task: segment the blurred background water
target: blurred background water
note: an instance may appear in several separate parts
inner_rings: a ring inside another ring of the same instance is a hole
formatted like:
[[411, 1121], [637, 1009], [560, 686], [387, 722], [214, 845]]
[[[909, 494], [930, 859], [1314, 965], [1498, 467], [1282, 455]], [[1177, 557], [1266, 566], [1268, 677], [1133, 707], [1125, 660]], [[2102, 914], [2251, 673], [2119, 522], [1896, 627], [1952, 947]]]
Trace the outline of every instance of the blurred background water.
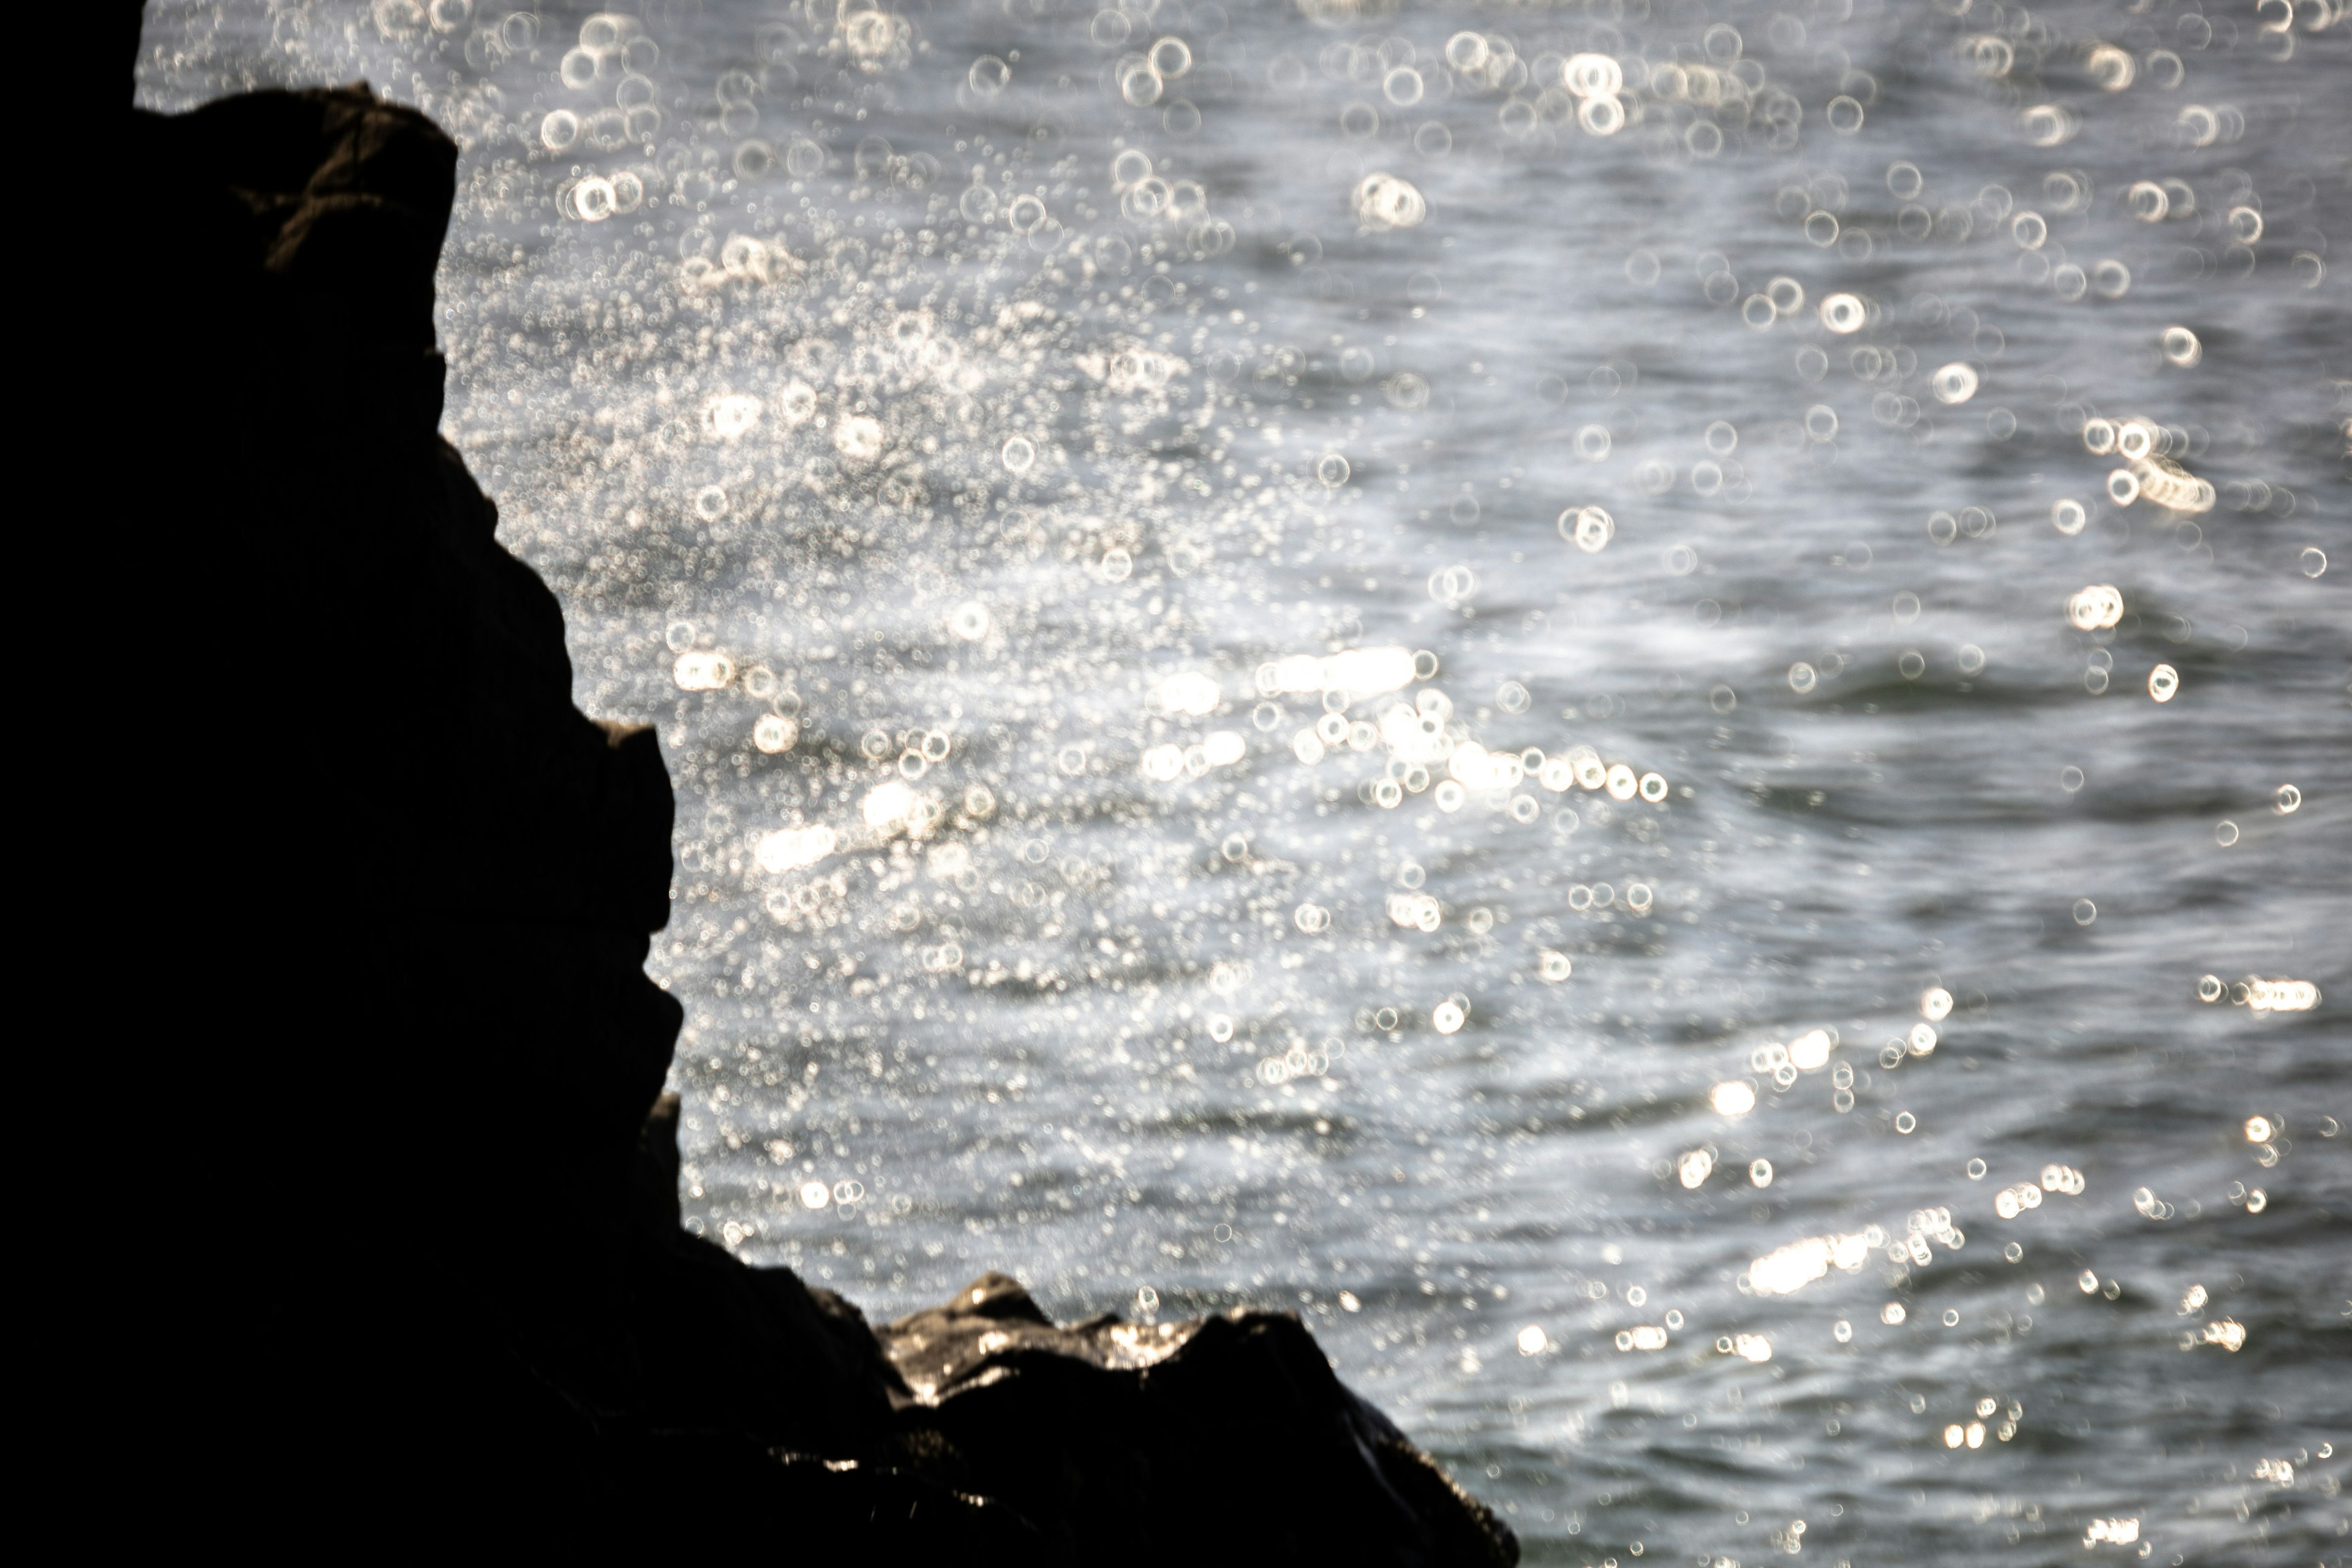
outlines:
[[[449, 434], [503, 510], [501, 537], [562, 595], [583, 707], [657, 722], [679, 793], [677, 909], [652, 966], [681, 1002], [688, 1224], [893, 1316], [1002, 1268], [1059, 1317], [1296, 1309], [1341, 1371], [1509, 1518], [1533, 1562], [2049, 1563], [2344, 1563], [2352, 1331], [2347, 1043], [2352, 265], [2352, 16], [2341, 5], [1630, 0], [1559, 5], [656, 4], [618, 14], [453, 0], [149, 5], [141, 100], [172, 110], [241, 88], [364, 79], [437, 117], [465, 146], [441, 284]], [[529, 1233], [529, 1192], [485, 1190], [483, 1221]]]

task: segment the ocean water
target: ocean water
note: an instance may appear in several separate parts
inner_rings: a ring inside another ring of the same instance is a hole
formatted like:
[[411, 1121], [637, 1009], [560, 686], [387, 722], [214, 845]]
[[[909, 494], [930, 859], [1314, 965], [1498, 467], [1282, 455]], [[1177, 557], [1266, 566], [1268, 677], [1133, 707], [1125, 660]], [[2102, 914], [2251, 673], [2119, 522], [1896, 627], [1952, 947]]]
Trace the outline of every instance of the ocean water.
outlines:
[[[465, 146], [441, 286], [449, 434], [503, 510], [502, 538], [562, 595], [584, 708], [657, 722], [678, 792], [677, 910], [652, 967], [680, 1000], [688, 1224], [891, 1317], [1001, 1268], [1059, 1317], [1295, 1309], [1340, 1370], [1510, 1521], [1531, 1563], [2343, 1563], [2352, 1393], [2352, 17], [2338, 5], [1604, 1], [1575, 5], [655, 4], [643, 8], [151, 3], [141, 101], [167, 110], [252, 86], [365, 80], [436, 115]], [[530, 1196], [485, 1179], [483, 1212], [528, 1226]]]

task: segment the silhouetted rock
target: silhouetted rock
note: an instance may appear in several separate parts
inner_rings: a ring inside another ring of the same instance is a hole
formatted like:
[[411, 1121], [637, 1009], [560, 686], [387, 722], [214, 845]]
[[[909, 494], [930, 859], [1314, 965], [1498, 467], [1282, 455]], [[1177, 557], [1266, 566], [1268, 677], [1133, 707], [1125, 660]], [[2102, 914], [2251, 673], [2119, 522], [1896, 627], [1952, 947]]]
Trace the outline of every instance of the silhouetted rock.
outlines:
[[1318, 1552], [1359, 1564], [1509, 1564], [1517, 1559], [1513, 1535], [1371, 1406], [1346, 1388], [1296, 1314], [1239, 1310], [1184, 1322], [1133, 1325], [1109, 1314], [1058, 1328], [1011, 1277], [989, 1272], [938, 1307], [871, 1330], [855, 1306], [782, 1268], [754, 1268], [677, 1227], [677, 1099], [666, 1095], [646, 1124], [639, 1201], [638, 1330], [646, 1377], [636, 1415], [648, 1425], [677, 1435], [733, 1432], [756, 1444], [859, 1458], [951, 1495], [989, 1499], [1035, 1531], [1034, 1554], [1050, 1563], [1293, 1563]]
[[750, 1268], [722, 1248], [680, 1229], [677, 1203], [677, 1097], [665, 1094], [646, 1121], [646, 1155], [631, 1279], [634, 1333], [644, 1370], [631, 1414], [648, 1429], [735, 1434], [760, 1445], [841, 1458], [878, 1456], [887, 1450], [894, 1398], [905, 1390], [858, 1311], [834, 1293], [808, 1289], [789, 1268]]
[[145, 977], [169, 1026], [142, 1047], [126, 1120], [176, 1159], [143, 1266], [178, 1291], [167, 1313], [108, 1302], [103, 1334], [122, 1388], [178, 1423], [174, 1480], [195, 1512], [262, 1538], [303, 1538], [316, 1521], [415, 1532], [458, 1516], [638, 1539], [673, 1498], [709, 1497], [779, 1548], [889, 1563], [950, 1551], [983, 1561], [1296, 1562], [1311, 1552], [1360, 1563], [1512, 1563], [1510, 1534], [1339, 1380], [1295, 1315], [1240, 1312], [1179, 1325], [1052, 1324], [1012, 1279], [987, 1275], [947, 1305], [874, 1331], [853, 1305], [779, 1268], [753, 1268], [679, 1227], [676, 1099], [659, 1098], [682, 1013], [644, 973], [649, 935], [668, 919], [672, 796], [652, 730], [589, 720], [574, 708], [560, 606], [540, 578], [497, 542], [498, 511], [442, 437], [431, 284], [452, 201], [456, 147], [423, 116], [351, 88], [232, 98], [175, 118], [134, 113], [119, 139], [154, 194], [144, 219], [170, 240], [170, 275], [146, 279], [111, 255], [104, 278], [171, 304], [166, 403], [129, 498], [151, 537], [142, 630], [222, 709], [172, 756], [174, 875], [201, 900]]
[[957, 1489], [999, 1499], [1024, 1513], [1069, 1561], [1140, 1563], [1339, 1561], [1354, 1564], [1510, 1564], [1518, 1558], [1515, 1537], [1376, 1410], [1345, 1387], [1295, 1313], [1240, 1310], [1180, 1323], [1132, 1324], [1107, 1315], [1056, 1328], [1013, 1279], [990, 1272], [942, 1306], [887, 1324], [879, 1338], [913, 1396], [899, 1416], [899, 1442], [910, 1468]]
[[423, 116], [356, 88], [232, 97], [179, 116], [131, 113], [120, 137], [170, 259], [133, 268], [114, 247], [101, 276], [127, 328], [102, 361], [142, 413], [126, 488], [140, 552], [126, 622], [206, 714], [173, 730], [157, 777], [131, 779], [109, 820], [168, 822], [169, 927], [128, 1004], [141, 1030], [123, 1121], [175, 1158], [145, 1263], [184, 1287], [172, 1313], [119, 1323], [105, 1339], [126, 1380], [173, 1409], [208, 1412], [187, 1484], [223, 1509], [268, 1476], [278, 1520], [404, 1497], [558, 1495], [604, 1435], [622, 1430], [643, 1376], [633, 1328], [631, 1193], [642, 1126], [671, 1059], [681, 1011], [643, 972], [650, 934], [669, 914], [671, 791], [651, 730], [592, 721], [574, 708], [560, 606], [541, 579], [498, 543], [498, 512], [438, 431], [444, 362], [435, 350], [433, 278], [454, 192], [456, 146]]

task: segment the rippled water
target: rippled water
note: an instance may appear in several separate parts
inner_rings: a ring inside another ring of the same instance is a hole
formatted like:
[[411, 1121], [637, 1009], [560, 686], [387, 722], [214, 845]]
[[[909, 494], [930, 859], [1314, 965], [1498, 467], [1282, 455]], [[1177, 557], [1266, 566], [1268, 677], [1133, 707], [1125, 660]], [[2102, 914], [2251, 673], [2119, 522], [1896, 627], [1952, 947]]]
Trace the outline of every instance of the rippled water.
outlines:
[[[635, 16], [323, 4], [150, 7], [143, 100], [173, 108], [240, 86], [366, 79], [435, 112], [467, 145], [442, 282], [451, 436], [504, 510], [503, 537], [562, 595], [586, 708], [658, 721], [680, 795], [678, 908], [654, 966], [690, 1012], [673, 1081], [687, 1096], [688, 1223], [895, 1315], [1001, 1267], [1061, 1316], [1295, 1307], [1342, 1371], [1510, 1518], [1533, 1562], [2042, 1563], [2345, 1562], [2348, 1163], [2347, 451], [2352, 28], [2326, 5], [1769, 5], [946, 7], [895, 13], [672, 4]], [[1588, 748], [1637, 794], [1511, 773]], [[2094, 453], [2120, 426], [2179, 467]], [[2111, 472], [2187, 503], [2116, 505]], [[1391, 648], [1339, 669], [1277, 661]]]

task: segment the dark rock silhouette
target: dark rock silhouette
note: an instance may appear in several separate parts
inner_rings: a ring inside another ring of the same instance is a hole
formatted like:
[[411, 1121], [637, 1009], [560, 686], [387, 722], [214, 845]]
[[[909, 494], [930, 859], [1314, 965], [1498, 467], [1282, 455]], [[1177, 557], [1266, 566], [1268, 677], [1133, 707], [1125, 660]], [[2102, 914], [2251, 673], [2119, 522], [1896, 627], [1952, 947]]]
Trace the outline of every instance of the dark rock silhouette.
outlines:
[[247, 1540], [302, 1539], [325, 1518], [401, 1534], [479, 1516], [610, 1539], [647, 1531], [652, 1500], [719, 1497], [747, 1537], [887, 1563], [933, 1550], [1042, 1562], [1293, 1562], [1317, 1552], [1355, 1563], [1512, 1563], [1511, 1533], [1339, 1381], [1295, 1314], [1238, 1311], [1183, 1324], [1051, 1323], [1013, 1279], [989, 1274], [940, 1308], [874, 1330], [854, 1306], [781, 1268], [752, 1268], [679, 1226], [676, 1100], [658, 1099], [681, 1012], [643, 973], [649, 935], [667, 921], [672, 798], [653, 731], [582, 716], [553, 595], [495, 541], [498, 512], [442, 437], [431, 284], [452, 201], [456, 147], [423, 116], [350, 89], [234, 97], [175, 118], [135, 113], [121, 140], [172, 243], [167, 277], [108, 262], [122, 304], [171, 328], [121, 351], [152, 409], [152, 440], [128, 489], [153, 532], [141, 630], [221, 709], [172, 755], [175, 885], [202, 890], [202, 918], [179, 921], [147, 985], [160, 1037], [140, 1058], [133, 1120], [176, 1154], [142, 1277], [171, 1282], [171, 1309], [103, 1319], [121, 1387], [171, 1415], [189, 1529], [234, 1523]]
[[[872, 1330], [854, 1306], [781, 1268], [752, 1268], [677, 1227], [674, 1097], [665, 1096], [647, 1122], [646, 1182], [640, 1192], [641, 1245], [656, 1255], [639, 1266], [640, 1335], [651, 1368], [641, 1417], [665, 1429], [732, 1430], [777, 1447], [857, 1453], [868, 1463], [1009, 1510], [1035, 1533], [1031, 1556], [1076, 1563], [1297, 1562], [1322, 1552], [1350, 1563], [1512, 1564], [1518, 1557], [1513, 1535], [1370, 1405], [1346, 1389], [1295, 1313], [1239, 1310], [1182, 1323], [1130, 1324], [1110, 1314], [1057, 1328], [1012, 1278], [990, 1272], [941, 1305]], [[724, 1383], [697, 1373], [713, 1342], [734, 1347]]]
[[1108, 1314], [1062, 1329], [1052, 1324], [1014, 1279], [991, 1272], [940, 1306], [885, 1326], [880, 1342], [919, 1400], [900, 1410], [897, 1444], [909, 1468], [1018, 1510], [1071, 1560], [1194, 1563], [1221, 1558], [1295, 1563], [1327, 1554], [1342, 1563], [1510, 1564], [1518, 1557], [1513, 1536], [1372, 1407], [1345, 1388], [1296, 1314], [1240, 1310], [1181, 1323], [1132, 1325]]

